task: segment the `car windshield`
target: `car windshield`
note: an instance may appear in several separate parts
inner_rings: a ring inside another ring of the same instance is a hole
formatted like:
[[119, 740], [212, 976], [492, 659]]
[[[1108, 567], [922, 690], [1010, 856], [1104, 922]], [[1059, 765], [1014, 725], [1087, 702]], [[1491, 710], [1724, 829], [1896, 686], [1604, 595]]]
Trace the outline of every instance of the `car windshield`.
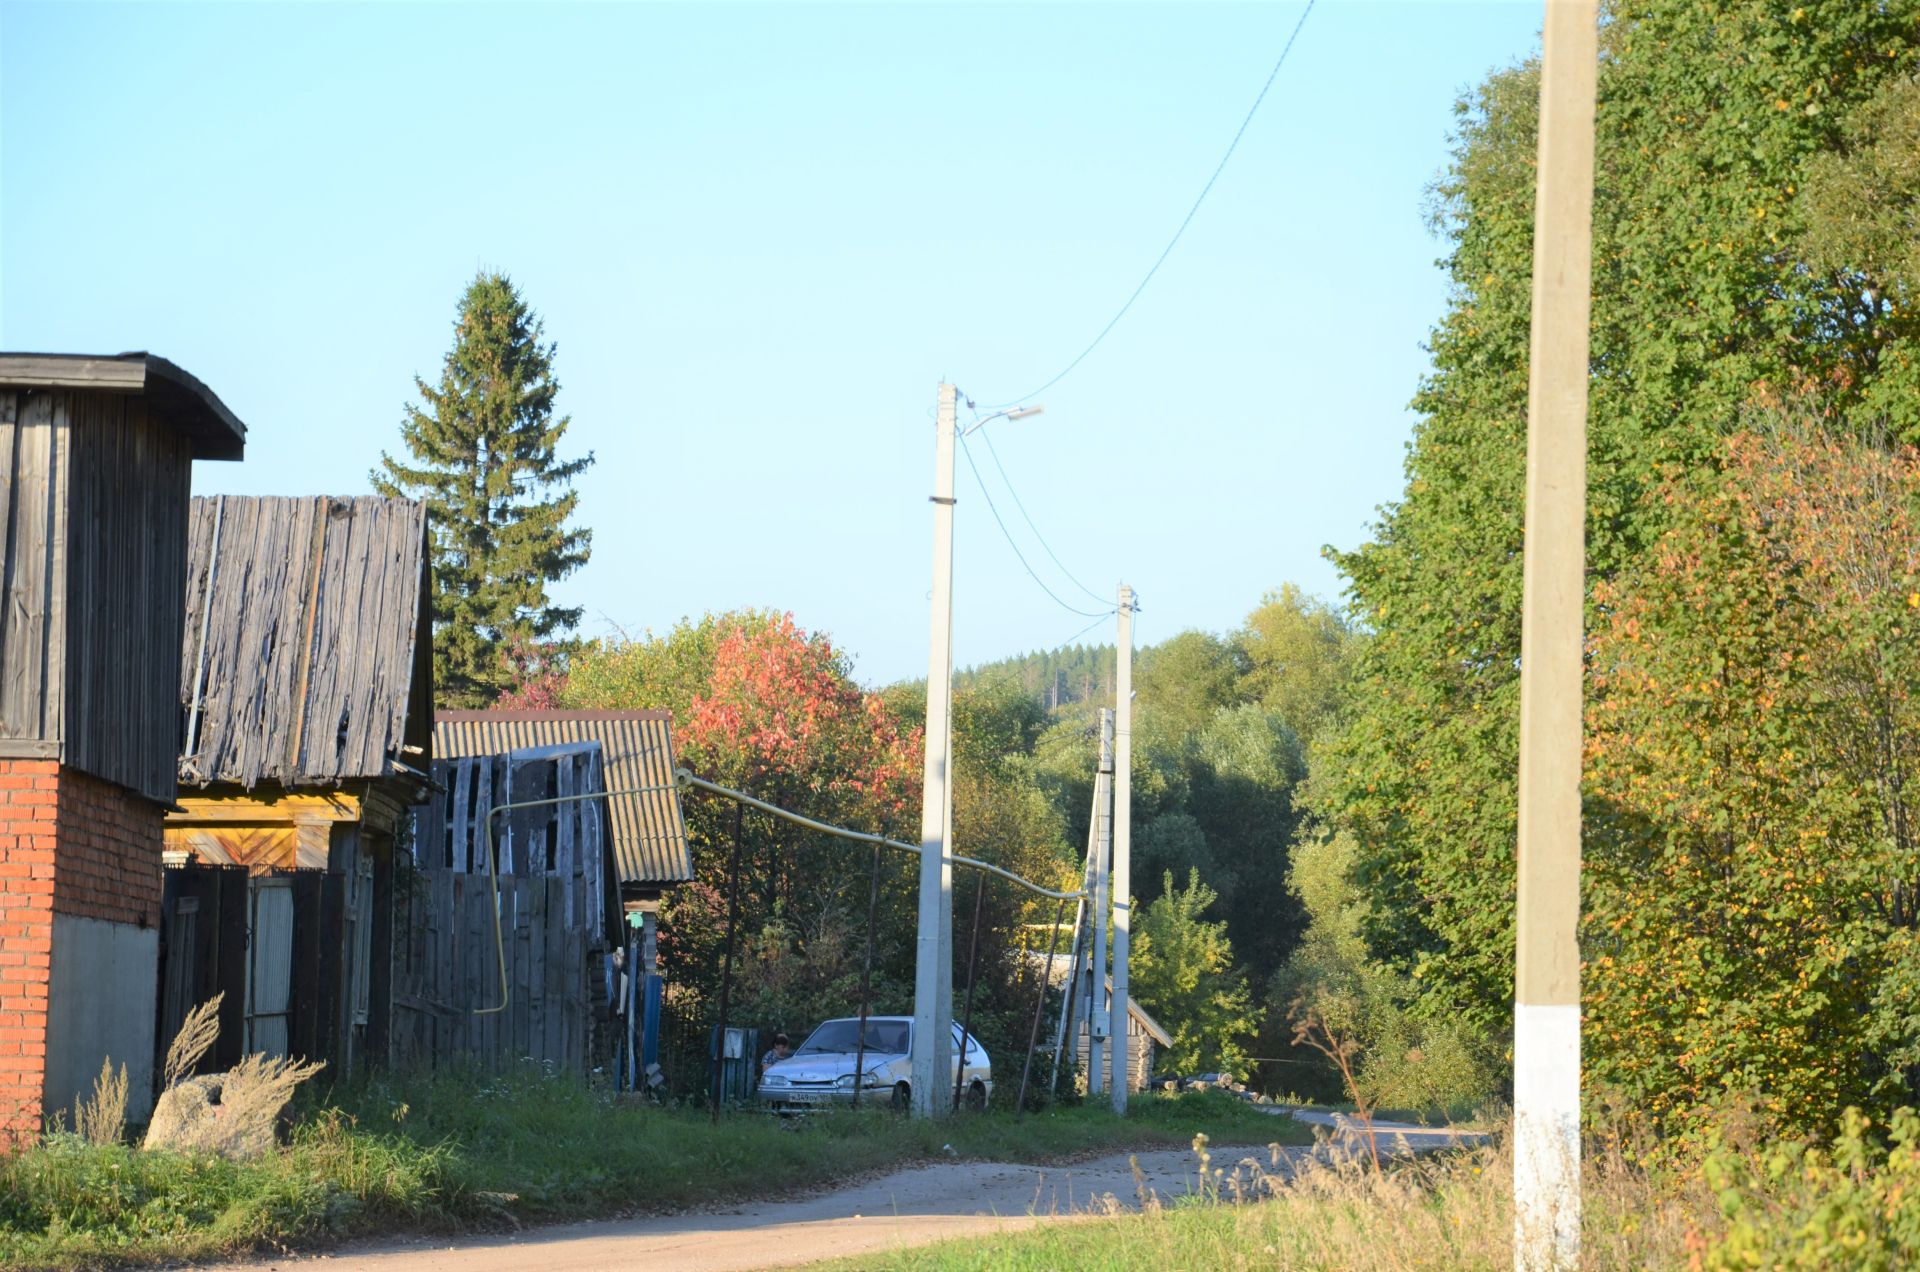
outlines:
[[[799, 1049], [799, 1054], [814, 1053], [853, 1053], [859, 1051], [859, 1023], [855, 1018], [829, 1021], [819, 1026]], [[869, 1020], [866, 1025], [866, 1050], [877, 1053], [905, 1053], [908, 1048], [908, 1023], [901, 1021]]]

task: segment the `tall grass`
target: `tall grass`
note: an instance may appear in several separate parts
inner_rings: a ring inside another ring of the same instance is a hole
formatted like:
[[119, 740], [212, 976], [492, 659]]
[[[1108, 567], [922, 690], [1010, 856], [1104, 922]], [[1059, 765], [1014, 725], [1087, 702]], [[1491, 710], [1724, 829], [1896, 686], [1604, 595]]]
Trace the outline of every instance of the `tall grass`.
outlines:
[[[1327, 1145], [1291, 1166], [1279, 1153], [1249, 1156], [1195, 1143], [1199, 1193], [1171, 1202], [1148, 1195], [1139, 1213], [889, 1253], [886, 1257], [832, 1265], [848, 1269], [898, 1268], [937, 1272], [983, 1269], [1257, 1268], [1326, 1269], [1344, 1272], [1412, 1272], [1416, 1269], [1506, 1270], [1512, 1266], [1511, 1162], [1502, 1147], [1482, 1146], [1394, 1159], [1385, 1169], [1374, 1169], [1364, 1147]], [[1702, 1189], [1664, 1189], [1616, 1158], [1587, 1164], [1583, 1268], [1624, 1271], [1684, 1265], [1689, 1240], [1697, 1241], [1713, 1200]]]
[[[1379, 1171], [1359, 1152], [1324, 1147], [1298, 1170], [1285, 1171], [1278, 1156], [1245, 1158], [1195, 1143], [1202, 1195], [1168, 1206], [1147, 1196], [1141, 1213], [888, 1253], [885, 1257], [833, 1265], [844, 1269], [918, 1269], [922, 1272], [1163, 1267], [1328, 1269], [1343, 1272], [1411, 1272], [1415, 1269], [1503, 1270], [1512, 1266], [1512, 1161], [1498, 1138], [1488, 1145], [1396, 1161]], [[1605, 1272], [1687, 1268], [1715, 1272], [1754, 1268], [1891, 1272], [1920, 1266], [1920, 1115], [1901, 1109], [1883, 1129], [1850, 1110], [1830, 1144], [1750, 1137], [1733, 1114], [1714, 1129], [1703, 1157], [1658, 1162], [1604, 1140], [1583, 1164], [1582, 1267]]]

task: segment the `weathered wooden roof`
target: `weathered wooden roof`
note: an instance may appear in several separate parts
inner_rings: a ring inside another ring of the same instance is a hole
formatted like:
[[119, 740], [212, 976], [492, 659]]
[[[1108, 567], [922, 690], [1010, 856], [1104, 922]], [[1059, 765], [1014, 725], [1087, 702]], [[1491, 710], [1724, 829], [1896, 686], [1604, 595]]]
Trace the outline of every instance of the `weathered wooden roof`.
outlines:
[[160, 419], [190, 440], [194, 458], [238, 460], [243, 456], [246, 428], [204, 383], [167, 359], [144, 352], [95, 355], [0, 352], [0, 387], [59, 388], [145, 395]]
[[604, 753], [613, 850], [620, 883], [648, 888], [691, 881], [693, 868], [680, 802], [674, 786], [674, 758], [668, 713], [664, 711], [440, 711], [435, 716], [433, 751], [440, 758], [493, 754], [585, 741], [599, 742]]
[[183, 786], [235, 783], [248, 788], [266, 780], [290, 788], [382, 777], [427, 767], [431, 681], [424, 508], [411, 500], [376, 498], [217, 496], [193, 499], [180, 696], [188, 727], [179, 766]]

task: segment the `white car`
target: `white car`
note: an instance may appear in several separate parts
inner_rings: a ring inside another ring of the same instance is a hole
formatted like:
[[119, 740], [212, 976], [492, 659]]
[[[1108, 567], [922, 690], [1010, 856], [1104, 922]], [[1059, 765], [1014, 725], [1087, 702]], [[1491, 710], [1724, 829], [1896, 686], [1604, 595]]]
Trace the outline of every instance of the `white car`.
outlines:
[[[911, 1044], [914, 1020], [904, 1016], [871, 1016], [867, 1018], [864, 1069], [860, 1065], [858, 1017], [830, 1020], [818, 1026], [792, 1055], [767, 1067], [757, 1091], [762, 1102], [774, 1110], [793, 1111], [851, 1105], [858, 1079], [862, 1105], [882, 1103], [903, 1112], [911, 1103]], [[966, 1039], [960, 1094], [965, 1108], [985, 1109], [992, 1091], [991, 1059], [975, 1037]], [[954, 1070], [949, 1070], [949, 1080], [936, 1098], [952, 1099]], [[961, 1027], [953, 1025], [957, 1067], [960, 1063]]]

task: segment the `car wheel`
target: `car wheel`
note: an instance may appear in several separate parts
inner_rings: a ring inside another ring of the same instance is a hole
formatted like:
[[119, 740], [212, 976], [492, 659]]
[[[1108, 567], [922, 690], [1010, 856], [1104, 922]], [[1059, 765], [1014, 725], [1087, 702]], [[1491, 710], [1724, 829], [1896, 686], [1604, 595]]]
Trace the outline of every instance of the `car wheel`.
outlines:
[[986, 1109], [988, 1098], [986, 1089], [982, 1083], [975, 1082], [968, 1089], [966, 1103], [968, 1110], [975, 1112], [982, 1112]]
[[900, 1082], [894, 1086], [890, 1101], [890, 1107], [893, 1112], [906, 1115], [910, 1110], [910, 1086], [905, 1082]]

